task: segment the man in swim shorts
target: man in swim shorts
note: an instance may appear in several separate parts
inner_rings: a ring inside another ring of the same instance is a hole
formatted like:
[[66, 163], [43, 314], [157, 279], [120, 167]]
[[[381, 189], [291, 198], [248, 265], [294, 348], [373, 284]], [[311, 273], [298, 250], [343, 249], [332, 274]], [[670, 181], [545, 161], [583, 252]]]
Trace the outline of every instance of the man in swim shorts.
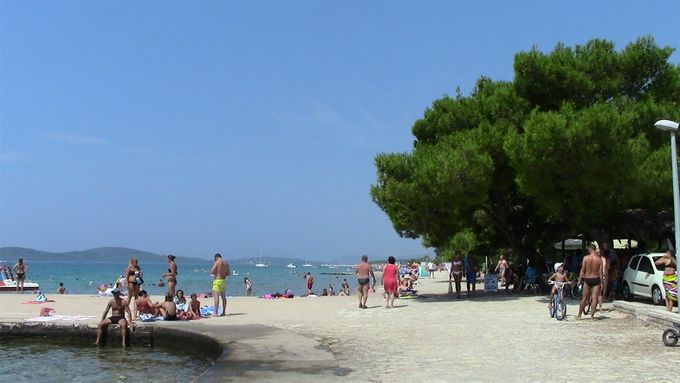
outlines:
[[[103, 314], [102, 319], [97, 328], [97, 336], [95, 345], [99, 345], [102, 333], [111, 324], [116, 324], [120, 327], [122, 342], [122, 346], [126, 347], [126, 335], [128, 322], [125, 317], [125, 313], [127, 313], [130, 319], [130, 323], [134, 326], [134, 322], [132, 319], [132, 314], [128, 305], [127, 302], [120, 297], [121, 292], [119, 288], [114, 288], [110, 293], [114, 296], [109, 301]], [[107, 319], [106, 316], [110, 308], [112, 316]]]
[[371, 266], [368, 262], [368, 256], [364, 254], [361, 258], [361, 262], [356, 266], [356, 271], [358, 286], [357, 288], [359, 300], [359, 308], [365, 309], [366, 307], [367, 299], [369, 291], [369, 286], [370, 278], [372, 278], [372, 288], [374, 291], [376, 282], [376, 278], [373, 271]]
[[591, 303], [591, 319], [594, 319], [594, 315], [597, 310], [597, 306], [603, 273], [603, 265], [601, 257], [597, 253], [596, 245], [590, 244], [587, 247], [589, 254], [584, 258], [579, 277], [579, 283], [585, 282], [583, 296], [576, 319], [580, 319], [585, 306], [590, 299]]
[[[227, 282], [226, 277], [231, 274], [230, 267], [228, 263], [222, 259], [221, 254], [217, 253], [214, 257], [215, 261], [211, 271], [214, 278], [212, 287], [214, 302], [214, 316], [225, 316], [227, 303], [226, 298], [226, 284]], [[222, 297], [223, 309], [220, 315], [219, 313], [219, 298]]]

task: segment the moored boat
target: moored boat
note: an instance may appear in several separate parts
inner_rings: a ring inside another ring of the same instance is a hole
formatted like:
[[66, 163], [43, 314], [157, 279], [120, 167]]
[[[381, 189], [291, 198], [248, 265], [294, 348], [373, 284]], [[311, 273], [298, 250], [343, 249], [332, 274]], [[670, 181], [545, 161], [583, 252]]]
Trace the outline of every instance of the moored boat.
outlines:
[[[17, 282], [15, 278], [11, 268], [7, 263], [0, 261], [0, 292], [16, 292], [17, 286]], [[39, 284], [35, 282], [28, 281], [24, 281], [24, 291], [37, 291], [39, 288]]]

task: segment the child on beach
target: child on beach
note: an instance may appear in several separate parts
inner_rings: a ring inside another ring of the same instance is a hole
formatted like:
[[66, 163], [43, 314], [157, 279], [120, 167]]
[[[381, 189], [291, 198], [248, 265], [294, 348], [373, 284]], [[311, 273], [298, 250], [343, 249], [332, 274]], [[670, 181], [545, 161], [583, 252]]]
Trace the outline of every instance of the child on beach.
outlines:
[[200, 308], [200, 301], [197, 300], [197, 294], [193, 293], [190, 297], [191, 300], [189, 304], [189, 309], [187, 313], [189, 318], [187, 319], [197, 319], [201, 317]]
[[[562, 263], [557, 262], [554, 266], [555, 273], [547, 281], [564, 282], [569, 282], [568, 277], [564, 271], [564, 267]], [[552, 307], [553, 300], [554, 296], [558, 289], [557, 286], [553, 286], [551, 290], [549, 305], [548, 307]], [[563, 295], [563, 290], [562, 293]]]

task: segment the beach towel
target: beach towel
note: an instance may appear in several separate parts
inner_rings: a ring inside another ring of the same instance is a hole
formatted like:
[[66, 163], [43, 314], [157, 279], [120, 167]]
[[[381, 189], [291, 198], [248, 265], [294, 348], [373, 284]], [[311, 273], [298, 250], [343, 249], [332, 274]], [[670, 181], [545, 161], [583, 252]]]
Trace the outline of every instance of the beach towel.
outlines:
[[214, 306], [204, 306], [200, 308], [200, 312], [201, 316], [205, 316], [214, 315], [215, 311]]
[[80, 321], [89, 320], [94, 318], [94, 316], [85, 316], [77, 315], [73, 316], [65, 315], [53, 315], [49, 316], [41, 316], [30, 318], [25, 319], [25, 321], [32, 322], [41, 322], [62, 321]]
[[49, 302], [56, 302], [53, 300], [47, 299], [49, 300], [41, 301], [37, 301], [33, 300], [33, 301], [22, 302], [22, 304], [41, 304]]

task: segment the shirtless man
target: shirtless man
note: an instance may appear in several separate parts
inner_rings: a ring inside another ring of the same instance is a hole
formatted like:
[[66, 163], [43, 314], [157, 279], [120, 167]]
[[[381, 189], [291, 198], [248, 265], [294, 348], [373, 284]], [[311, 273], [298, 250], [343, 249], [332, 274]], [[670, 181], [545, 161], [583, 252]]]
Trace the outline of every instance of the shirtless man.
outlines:
[[597, 304], [599, 296], [600, 286], [602, 279], [603, 266], [601, 257], [596, 252], [596, 247], [591, 243], [587, 248], [589, 253], [583, 260], [581, 271], [579, 277], [578, 283], [585, 282], [583, 297], [579, 307], [578, 316], [575, 318], [580, 319], [585, 306], [590, 299], [591, 301], [591, 319], [594, 319], [594, 315], [597, 310]]
[[[102, 319], [98, 326], [95, 345], [99, 345], [102, 333], [111, 324], [118, 324], [120, 328], [122, 341], [122, 346], [126, 347], [126, 340], [127, 326], [128, 322], [125, 318], [125, 313], [127, 313], [130, 318], [130, 323], [134, 326], [134, 322], [132, 319], [132, 314], [126, 301], [120, 298], [120, 294], [121, 292], [117, 287], [110, 292], [114, 296], [109, 301], [103, 314]], [[107, 319], [106, 316], [110, 308], [112, 316]]]
[[20, 288], [23, 295], [24, 290], [24, 286], [25, 276], [28, 270], [28, 266], [24, 263], [22, 258], [18, 258], [18, 263], [13, 266], [13, 269], [16, 274], [16, 293], [19, 293]]
[[176, 305], [173, 300], [174, 297], [170, 294], [166, 294], [164, 302], [160, 304], [160, 311], [163, 316], [165, 321], [177, 321], [177, 309]]
[[361, 262], [356, 266], [356, 271], [358, 286], [357, 290], [359, 299], [359, 308], [366, 308], [367, 299], [369, 291], [369, 286], [370, 278], [372, 278], [372, 284], [371, 289], [375, 291], [376, 278], [373, 271], [371, 266], [368, 262], [368, 256], [364, 254], [361, 258]]
[[[214, 316], [225, 316], [227, 303], [226, 298], [226, 290], [227, 284], [226, 277], [231, 274], [230, 266], [227, 262], [223, 260], [221, 255], [218, 252], [214, 257], [215, 261], [211, 271], [214, 278], [212, 288], [214, 300]], [[222, 297], [223, 309], [220, 315], [219, 313], [219, 298]]]

